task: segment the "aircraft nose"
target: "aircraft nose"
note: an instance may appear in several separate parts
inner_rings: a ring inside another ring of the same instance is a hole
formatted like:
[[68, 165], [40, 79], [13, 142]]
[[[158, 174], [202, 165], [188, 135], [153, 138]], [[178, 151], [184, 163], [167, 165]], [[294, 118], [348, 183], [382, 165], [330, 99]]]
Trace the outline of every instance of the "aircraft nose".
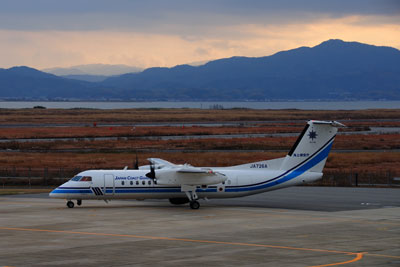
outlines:
[[55, 191], [59, 188], [57, 188], [53, 190], [49, 193], [49, 197], [54, 198], [56, 194]]

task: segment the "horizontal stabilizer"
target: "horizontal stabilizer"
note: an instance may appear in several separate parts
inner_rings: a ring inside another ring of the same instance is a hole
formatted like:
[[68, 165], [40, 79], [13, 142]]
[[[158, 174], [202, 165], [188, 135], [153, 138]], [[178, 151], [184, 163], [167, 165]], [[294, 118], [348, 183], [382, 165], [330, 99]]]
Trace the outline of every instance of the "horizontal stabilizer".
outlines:
[[346, 127], [345, 125], [336, 121], [321, 121], [311, 120], [310, 122], [314, 124], [321, 124], [330, 125], [334, 127], [340, 128], [341, 127]]

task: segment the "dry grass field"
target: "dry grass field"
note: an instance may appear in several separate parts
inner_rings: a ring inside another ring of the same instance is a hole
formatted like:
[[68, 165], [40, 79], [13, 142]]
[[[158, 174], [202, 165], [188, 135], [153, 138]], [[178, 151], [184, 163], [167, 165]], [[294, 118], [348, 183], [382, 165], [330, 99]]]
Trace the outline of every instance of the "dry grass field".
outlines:
[[[389, 173], [400, 176], [400, 133], [366, 134], [357, 132], [367, 130], [371, 127], [400, 127], [400, 110], [325, 111], [283, 110], [257, 110], [241, 109], [219, 110], [187, 109], [153, 109], [107, 110], [76, 109], [68, 110], [51, 109], [47, 110], [37, 109], [26, 109], [12, 110], [0, 109], [0, 139], [29, 138], [55, 138], [51, 141], [29, 142], [0, 142], [0, 176], [27, 176], [26, 170], [39, 173], [45, 171], [59, 170], [62, 175], [68, 175], [76, 170], [122, 168], [126, 166], [133, 166], [136, 150], [141, 165], [147, 164], [146, 158], [159, 157], [175, 163], [189, 163], [195, 166], [227, 166], [269, 159], [284, 156], [296, 140], [296, 136], [216, 138], [172, 140], [144, 139], [148, 137], [200, 135], [206, 137], [207, 135], [299, 133], [308, 119], [339, 120], [350, 127], [340, 131], [353, 132], [353, 135], [342, 134], [338, 135], [333, 146], [334, 151], [353, 150], [358, 152], [346, 153], [334, 152], [329, 156], [326, 167], [326, 173], [367, 173]], [[234, 126], [188, 126], [184, 123], [217, 123], [219, 122], [241, 122]], [[139, 123], [156, 123], [178, 123], [178, 126], [134, 126]], [[98, 137], [116, 137], [115, 140], [99, 140]], [[56, 138], [74, 138], [70, 140], [60, 140]], [[63, 124], [62, 128], [54, 124]], [[100, 124], [111, 124], [105, 127]]]
[[[89, 169], [100, 169], [123, 168], [126, 166], [133, 167], [136, 155], [135, 153], [61, 153], [30, 153], [8, 152], [0, 152], [0, 169], [11, 168], [13, 167], [38, 169], [46, 167], [56, 169], [60, 168], [67, 169], [72, 169], [74, 168], [82, 170]], [[287, 152], [237, 152], [233, 153], [227, 152], [178, 152], [174, 153], [164, 152], [140, 152], [138, 155], [139, 162], [142, 166], [148, 164], [147, 158], [154, 157], [162, 158], [175, 163], [180, 164], [188, 163], [197, 166], [229, 166], [270, 159], [286, 156]], [[333, 152], [329, 155], [326, 166], [326, 170], [333, 171], [365, 171], [378, 172], [389, 170], [400, 174], [400, 152], [391, 152], [369, 152], [337, 153]]]
[[[201, 139], [164, 140], [158, 139], [118, 138], [115, 140], [100, 140], [92, 138], [86, 139], [82, 138], [78, 138], [70, 140], [61, 140], [26, 142], [19, 142], [15, 141], [9, 142], [0, 142], [0, 149], [6, 150], [35, 151], [45, 152], [65, 150], [73, 150], [78, 152], [83, 150], [102, 151], [106, 151], [111, 152], [119, 150], [131, 151], [156, 150], [257, 150], [289, 150], [296, 140], [297, 136], [285, 137], [270, 137], [265, 137], [222, 138], [213, 137]], [[368, 135], [362, 134], [356, 134], [352, 135], [338, 135], [332, 148], [342, 150], [385, 150], [400, 149], [400, 141], [399, 134], [372, 134]], [[295, 128], [295, 133], [299, 133], [302, 128]], [[291, 128], [290, 132], [294, 132]], [[153, 137], [156, 135], [148, 135]]]
[[235, 122], [258, 121], [294, 121], [299, 120], [303, 121], [311, 119], [336, 120], [364, 120], [399, 119], [399, 110], [393, 109], [363, 110], [299, 110], [292, 109], [282, 110], [263, 110], [241, 109], [225, 109], [221, 110], [203, 109], [121, 109], [111, 110], [89, 109], [0, 109], [0, 125], [31, 124], [39, 124], [37, 125], [62, 123], [65, 124], [72, 124], [77, 123], [91, 125], [94, 123], [124, 123], [131, 124], [147, 122], [219, 122], [233, 121]]

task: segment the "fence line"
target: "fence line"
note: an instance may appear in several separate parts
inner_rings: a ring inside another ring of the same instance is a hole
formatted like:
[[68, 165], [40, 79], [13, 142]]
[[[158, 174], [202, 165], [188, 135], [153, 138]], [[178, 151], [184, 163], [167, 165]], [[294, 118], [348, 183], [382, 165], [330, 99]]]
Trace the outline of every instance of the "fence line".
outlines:
[[[49, 186], [58, 185], [68, 180], [75, 175], [84, 170], [77, 168], [31, 168], [10, 167], [6, 168], [0, 168], [0, 186], [4, 187], [7, 186], [19, 185], [28, 186]], [[338, 171], [325, 171], [322, 179], [308, 185], [323, 186], [394, 186], [400, 186], [400, 174], [393, 171], [358, 172]]]

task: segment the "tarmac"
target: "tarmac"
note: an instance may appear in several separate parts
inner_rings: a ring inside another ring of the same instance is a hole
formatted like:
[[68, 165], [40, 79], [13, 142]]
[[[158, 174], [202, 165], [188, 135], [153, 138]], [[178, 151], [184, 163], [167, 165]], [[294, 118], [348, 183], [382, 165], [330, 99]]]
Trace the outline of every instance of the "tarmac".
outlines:
[[112, 201], [107, 204], [102, 201], [84, 201], [82, 206], [68, 209], [63, 200], [49, 199], [47, 194], [0, 196], [0, 266], [208, 266], [400, 266], [400, 189], [378, 188], [356, 188], [306, 187], [302, 186], [284, 189], [244, 198], [202, 201], [200, 210], [191, 210], [187, 205], [173, 206], [167, 201]]

